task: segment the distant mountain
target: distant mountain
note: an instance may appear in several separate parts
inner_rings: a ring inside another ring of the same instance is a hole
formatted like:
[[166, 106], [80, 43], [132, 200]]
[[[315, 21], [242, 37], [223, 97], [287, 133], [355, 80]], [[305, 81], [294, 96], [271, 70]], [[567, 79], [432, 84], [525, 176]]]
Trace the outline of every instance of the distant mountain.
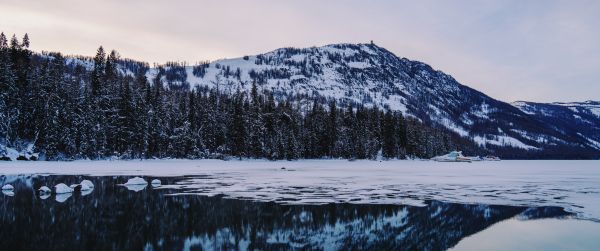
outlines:
[[577, 102], [563, 103], [559, 102], [551, 103], [538, 103], [521, 101], [517, 101], [512, 104], [529, 115], [549, 125], [559, 131], [568, 134], [572, 137], [583, 137], [587, 142], [584, 144], [596, 149], [600, 149], [600, 101], [594, 101]]
[[[469, 138], [486, 148], [504, 149], [550, 150], [560, 152], [567, 148], [571, 151], [597, 151], [599, 138], [597, 102], [540, 105], [526, 102], [518, 102], [512, 105], [492, 98], [458, 82], [450, 76], [424, 63], [398, 57], [387, 50], [373, 44], [335, 44], [326, 46], [300, 49], [294, 48], [284, 48], [263, 54], [222, 60], [191, 66], [171, 63], [167, 65], [150, 69], [145, 75], [150, 79], [157, 77], [172, 87], [204, 86], [218, 89], [222, 92], [250, 91], [253, 82], [261, 88], [273, 91], [279, 100], [314, 97], [326, 100], [336, 99], [343, 104], [361, 104], [399, 111], [432, 125], [446, 128], [463, 137]], [[542, 116], [518, 104], [529, 104], [525, 107], [551, 107], [564, 115]], [[586, 127], [585, 123], [595, 125]]]

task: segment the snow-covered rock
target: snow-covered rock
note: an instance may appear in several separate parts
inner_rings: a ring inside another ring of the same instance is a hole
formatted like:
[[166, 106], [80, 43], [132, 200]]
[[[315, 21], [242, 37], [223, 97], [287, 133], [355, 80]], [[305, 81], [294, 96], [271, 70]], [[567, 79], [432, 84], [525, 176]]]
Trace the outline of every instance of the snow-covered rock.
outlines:
[[81, 186], [85, 185], [90, 188], [94, 188], [94, 184], [89, 180], [83, 180], [83, 182], [82, 180], [80, 184], [83, 185]]
[[133, 177], [135, 178], [128, 179], [128, 181], [124, 184], [125, 186], [132, 185], [146, 185], [148, 184], [147, 181], [142, 178], [138, 177]]
[[153, 187], [157, 187], [161, 186], [161, 181], [157, 179], [153, 179], [151, 182], [151, 184]]
[[9, 147], [0, 143], [0, 160], [39, 160], [39, 153], [34, 153], [34, 143], [28, 143], [26, 144], [20, 145], [17, 147]]
[[63, 183], [60, 183], [54, 186], [55, 190], [55, 193], [58, 194], [73, 193], [74, 191], [74, 189], [70, 187]]
[[148, 184], [148, 182], [142, 178], [138, 177], [134, 177], [134, 178], [129, 179], [124, 185], [127, 189], [133, 191], [137, 192], [143, 190]]
[[69, 187], [73, 189], [75, 189], [79, 186], [81, 185], [79, 184], [71, 184]]
[[125, 185], [126, 188], [131, 191], [138, 192], [144, 190], [146, 188], [147, 184], [133, 184], [129, 185]]
[[51, 193], [51, 189], [50, 188], [46, 186], [43, 186], [38, 189], [38, 190], [40, 193], [41, 194], [47, 194]]
[[14, 189], [14, 187], [10, 184], [5, 184], [2, 188], [3, 192], [5, 190], [9, 191]]
[[87, 191], [93, 189], [87, 185], [82, 183], [81, 185], [80, 183], [81, 189], [81, 191]]

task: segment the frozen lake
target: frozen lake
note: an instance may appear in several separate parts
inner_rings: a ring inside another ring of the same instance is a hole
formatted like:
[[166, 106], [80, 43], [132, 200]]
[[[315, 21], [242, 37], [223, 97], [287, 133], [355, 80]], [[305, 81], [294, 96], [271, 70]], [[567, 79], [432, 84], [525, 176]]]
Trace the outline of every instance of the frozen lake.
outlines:
[[[79, 250], [83, 249], [124, 250], [174, 250], [257, 249], [261, 250], [306, 249], [340, 250], [359, 249], [392, 250], [397, 249], [442, 250], [452, 248], [456, 250], [512, 250], [593, 249], [600, 245], [600, 161], [517, 161], [454, 163], [442, 163], [426, 161], [360, 161], [326, 160], [286, 161], [153, 160], [146, 161], [0, 162], [0, 185], [11, 184], [15, 189], [0, 196], [0, 246], [7, 249]], [[42, 186], [52, 187], [58, 183], [75, 184], [85, 179], [91, 180], [96, 186], [92, 190], [54, 195], [42, 195], [36, 191]], [[154, 188], [150, 183], [154, 179], [161, 179], [162, 185]]]
[[[569, 249], [592, 250], [600, 245], [600, 224], [592, 221], [578, 220], [571, 214], [558, 207], [547, 206], [535, 207], [450, 203], [427, 200], [421, 202], [419, 206], [387, 204], [351, 203], [307, 204], [292, 204], [228, 198], [222, 196], [182, 195], [172, 196], [180, 191], [176, 184], [189, 182], [190, 176], [159, 177], [141, 176], [147, 180], [158, 178], [167, 186], [155, 187], [149, 184], [125, 185], [133, 176], [92, 176], [70, 175], [26, 176], [11, 180], [14, 187], [13, 194], [0, 196], [0, 246], [4, 250], [247, 250], [443, 250], [451, 248], [458, 250], [554, 250]], [[59, 183], [74, 184], [89, 179], [94, 185], [94, 190], [55, 195], [42, 195], [35, 192], [34, 188]]]
[[455, 163], [442, 163], [427, 161], [357, 161], [335, 160], [275, 161], [252, 160], [246, 161], [193, 160], [135, 160], [129, 161], [24, 162], [0, 162], [0, 175], [4, 175], [0, 183], [4, 184], [18, 177], [33, 175], [143, 176], [184, 177], [176, 182], [165, 185], [163, 189], [169, 189], [171, 195], [191, 194], [211, 196], [220, 195], [225, 197], [283, 204], [324, 204], [328, 203], [389, 204], [422, 206], [427, 199], [453, 203], [522, 206], [557, 206], [575, 214], [578, 219], [600, 220], [600, 161], [551, 161], [543, 160]]

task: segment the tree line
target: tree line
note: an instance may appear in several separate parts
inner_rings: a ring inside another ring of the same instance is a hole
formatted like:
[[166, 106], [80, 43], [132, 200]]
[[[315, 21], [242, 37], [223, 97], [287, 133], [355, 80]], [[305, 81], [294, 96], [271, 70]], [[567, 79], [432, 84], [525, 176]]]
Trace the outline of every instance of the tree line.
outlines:
[[180, 88], [166, 84], [166, 71], [157, 71], [156, 77], [147, 78], [148, 64], [122, 59], [116, 51], [107, 52], [101, 46], [93, 58], [65, 57], [59, 53], [34, 53], [29, 50], [29, 40], [26, 34], [20, 42], [14, 35], [8, 43], [5, 34], [0, 35], [0, 145], [21, 150], [31, 148], [49, 160], [69, 159], [136, 158], [223, 158], [236, 157], [282, 159], [321, 158], [372, 159], [379, 158], [431, 157], [458, 148], [477, 151], [477, 147], [469, 141], [456, 136], [442, 128], [433, 128], [399, 112], [353, 104], [345, 104], [322, 97], [282, 98], [269, 91], [260, 89], [260, 83], [252, 83], [251, 91], [224, 92], [203, 86]]

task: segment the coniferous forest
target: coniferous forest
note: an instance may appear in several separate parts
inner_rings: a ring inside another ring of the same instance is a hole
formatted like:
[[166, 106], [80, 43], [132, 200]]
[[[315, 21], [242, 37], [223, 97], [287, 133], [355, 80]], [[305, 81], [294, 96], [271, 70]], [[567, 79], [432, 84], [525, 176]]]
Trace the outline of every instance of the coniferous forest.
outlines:
[[[187, 84], [173, 85], [162, 81], [164, 74], [174, 74], [158, 66], [161, 70], [155, 78], [147, 79], [148, 64], [121, 58], [116, 51], [107, 52], [100, 46], [94, 58], [66, 57], [58, 53], [35, 53], [29, 50], [29, 39], [26, 34], [21, 40], [14, 36], [9, 40], [3, 33], [0, 38], [0, 146], [39, 153], [42, 159], [53, 160], [120, 158], [258, 158], [281, 159], [322, 158], [370, 159], [381, 158], [430, 157], [459, 148], [468, 152], [482, 152], [472, 141], [461, 138], [441, 128], [434, 128], [397, 112], [354, 104], [340, 104], [322, 97], [291, 97], [281, 100], [267, 90], [261, 90], [260, 83], [254, 82], [250, 92], [237, 91], [228, 93], [204, 87], [191, 87]], [[90, 64], [72, 64], [73, 59]]]

